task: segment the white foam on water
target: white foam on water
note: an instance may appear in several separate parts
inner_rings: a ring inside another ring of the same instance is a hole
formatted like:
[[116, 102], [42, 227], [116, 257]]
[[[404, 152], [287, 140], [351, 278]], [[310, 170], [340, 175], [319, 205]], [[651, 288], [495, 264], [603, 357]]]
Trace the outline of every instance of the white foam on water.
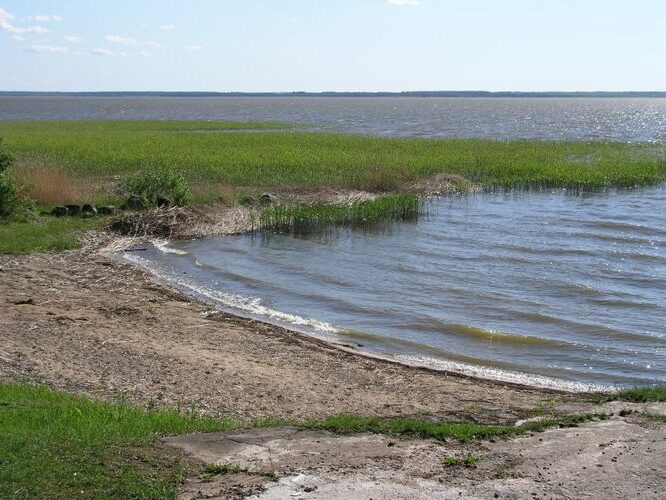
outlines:
[[254, 317], [268, 318], [267, 322], [272, 321], [297, 327], [312, 329], [316, 332], [323, 334], [336, 334], [340, 331], [329, 323], [307, 318], [270, 308], [262, 304], [261, 298], [252, 296], [246, 296], [208, 287], [195, 283], [181, 276], [169, 273], [152, 265], [150, 261], [134, 254], [126, 254], [122, 256], [127, 260], [148, 270], [160, 279], [168, 282], [180, 288], [210, 300], [231, 312], [242, 312]]
[[559, 390], [569, 392], [609, 392], [615, 390], [610, 386], [589, 383], [570, 381], [539, 375], [512, 371], [488, 367], [477, 366], [459, 362], [429, 357], [413, 355], [396, 355], [392, 357], [397, 361], [412, 366], [420, 366], [442, 371], [448, 371], [483, 379], [490, 379], [498, 381], [547, 389]]
[[156, 240], [151, 240], [151, 244], [156, 248], [163, 253], [179, 255], [189, 255], [189, 253], [185, 251], [173, 248], [168, 246], [169, 242], [168, 240]]

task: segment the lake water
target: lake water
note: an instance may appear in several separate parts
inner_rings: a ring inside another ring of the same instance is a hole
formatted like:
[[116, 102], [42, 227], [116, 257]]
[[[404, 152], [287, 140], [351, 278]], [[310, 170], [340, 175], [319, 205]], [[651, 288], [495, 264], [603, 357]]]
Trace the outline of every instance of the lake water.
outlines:
[[128, 258], [153, 270], [160, 276], [228, 311], [274, 322], [373, 353], [409, 362], [506, 380], [577, 389], [587, 388], [587, 384], [624, 385], [666, 382], [666, 188], [580, 195], [559, 191], [543, 193], [480, 194], [432, 199], [427, 214], [414, 223], [401, 223], [371, 230], [338, 229], [307, 237], [273, 234], [257, 234], [170, 243], [127, 254]]
[[410, 136], [464, 138], [568, 140], [609, 140], [633, 142], [657, 142], [666, 140], [666, 99], [634, 98], [432, 98], [378, 97], [370, 98], [270, 97], [163, 98], [155, 97], [0, 97], [0, 120], [139, 119], [248, 120], [296, 123], [313, 128], [390, 136]]

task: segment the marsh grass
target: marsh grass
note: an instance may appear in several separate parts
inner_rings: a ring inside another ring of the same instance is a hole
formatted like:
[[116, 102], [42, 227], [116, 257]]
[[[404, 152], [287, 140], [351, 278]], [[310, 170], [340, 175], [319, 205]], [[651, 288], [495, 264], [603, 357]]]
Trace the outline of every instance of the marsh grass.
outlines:
[[278, 232], [292, 232], [298, 234], [305, 234], [326, 229], [332, 226], [350, 226], [355, 227], [369, 225], [383, 221], [404, 221], [416, 218], [421, 211], [422, 203], [417, 196], [409, 195], [393, 195], [349, 204], [325, 204], [319, 203], [308, 205], [298, 205], [269, 207], [260, 212], [256, 220], [256, 229]]
[[23, 194], [40, 205], [47, 206], [62, 205], [95, 201], [99, 203], [110, 204], [118, 201], [118, 197], [113, 193], [115, 183], [113, 179], [106, 179], [90, 175], [76, 175], [62, 167], [52, 167], [44, 165], [19, 166], [15, 169], [14, 176], [19, 180]]
[[149, 168], [179, 168], [191, 184], [220, 183], [231, 186], [262, 189], [298, 188], [312, 190], [328, 187], [362, 189], [382, 192], [399, 190], [404, 184], [444, 173], [457, 176], [482, 185], [529, 189], [555, 187], [578, 189], [600, 189], [608, 187], [631, 187], [656, 183], [666, 178], [666, 156], [663, 144], [633, 144], [606, 142], [453, 140], [413, 138], [385, 138], [359, 135], [280, 130], [273, 124], [181, 121], [74, 121], [70, 122], [0, 122], [0, 134], [17, 158], [17, 167], [36, 161], [63, 169], [75, 178], [89, 176], [107, 179]]

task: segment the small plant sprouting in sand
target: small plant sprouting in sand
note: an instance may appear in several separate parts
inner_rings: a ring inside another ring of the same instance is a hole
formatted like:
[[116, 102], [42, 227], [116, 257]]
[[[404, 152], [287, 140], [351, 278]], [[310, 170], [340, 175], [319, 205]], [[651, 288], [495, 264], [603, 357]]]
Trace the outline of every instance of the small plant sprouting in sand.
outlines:
[[448, 456], [443, 459], [443, 465], [446, 467], [475, 467], [477, 463], [481, 458], [474, 455], [470, 454], [463, 458]]

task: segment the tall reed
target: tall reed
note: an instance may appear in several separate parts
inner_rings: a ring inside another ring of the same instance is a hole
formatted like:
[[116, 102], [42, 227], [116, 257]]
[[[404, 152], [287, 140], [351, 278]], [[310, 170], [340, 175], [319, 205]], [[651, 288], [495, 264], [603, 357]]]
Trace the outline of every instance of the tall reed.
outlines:
[[304, 234], [320, 231], [332, 226], [359, 226], [368, 225], [383, 221], [400, 221], [414, 219], [422, 212], [422, 202], [417, 196], [407, 195], [390, 195], [371, 200], [357, 202], [349, 205], [343, 204], [327, 204], [317, 203], [310, 205], [303, 204], [299, 205], [270, 207], [263, 210], [256, 220], [256, 229], [278, 232], [289, 232], [299, 234]]

